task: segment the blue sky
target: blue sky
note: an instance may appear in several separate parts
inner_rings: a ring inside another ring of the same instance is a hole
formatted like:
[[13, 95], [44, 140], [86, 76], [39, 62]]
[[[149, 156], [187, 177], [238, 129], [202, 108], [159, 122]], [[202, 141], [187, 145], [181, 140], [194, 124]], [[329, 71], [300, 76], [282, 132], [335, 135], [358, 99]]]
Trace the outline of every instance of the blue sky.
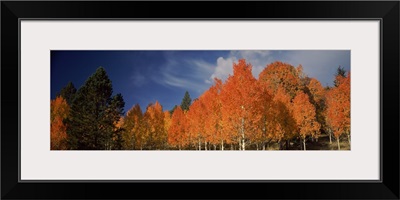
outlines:
[[193, 99], [196, 98], [211, 86], [214, 76], [224, 80], [232, 73], [232, 63], [243, 57], [253, 65], [253, 74], [256, 78], [266, 65], [277, 60], [288, 63], [294, 66], [302, 65], [306, 74], [310, 77], [316, 78], [325, 86], [333, 84], [334, 76], [338, 66], [342, 66], [346, 71], [350, 71], [350, 50], [279, 50], [273, 51], [269, 50], [223, 51], [208, 51], [200, 50], [190, 51], [184, 50], [182, 51], [51, 51], [51, 98], [54, 99], [56, 94], [71, 80], [78, 90], [87, 78], [100, 66], [104, 67], [113, 85], [114, 94], [121, 93], [125, 101], [125, 112], [138, 102], [144, 112], [149, 103], [159, 101], [165, 110], [169, 110], [175, 105], [179, 105], [185, 92], [188, 91]]

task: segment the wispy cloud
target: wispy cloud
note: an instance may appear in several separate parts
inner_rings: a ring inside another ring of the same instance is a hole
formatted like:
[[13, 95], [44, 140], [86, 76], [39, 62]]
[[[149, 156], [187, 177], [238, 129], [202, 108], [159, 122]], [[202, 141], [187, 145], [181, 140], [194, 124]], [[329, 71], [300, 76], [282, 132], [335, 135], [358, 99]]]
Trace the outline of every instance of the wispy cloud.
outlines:
[[175, 87], [195, 92], [198, 94], [200, 94], [206, 90], [210, 86], [210, 82], [205, 82], [205, 77], [207, 77], [211, 74], [213, 69], [213, 65], [203, 60], [199, 59], [181, 59], [175, 58], [175, 56], [169, 53], [169, 57], [167, 60], [166, 65], [160, 68], [159, 75], [161, 76], [154, 76], [153, 80], [158, 83], [166, 86]]
[[185, 89], [198, 89], [202, 88], [201, 85], [197, 84], [192, 80], [189, 78], [182, 76], [184, 77], [179, 77], [171, 74], [165, 73], [164, 72], [163, 82], [168, 85]]
[[154, 76], [153, 80], [162, 85], [195, 91], [200, 94], [215, 82], [212, 80], [215, 78], [226, 80], [230, 74], [233, 74], [233, 63], [238, 61], [239, 59], [244, 58], [253, 65], [253, 75], [258, 78], [258, 75], [269, 61], [271, 61], [271, 51], [257, 50], [255, 51], [249, 50], [247, 51], [230, 51], [227, 56], [223, 57], [224, 56], [217, 57], [214, 62], [207, 61], [196, 57], [182, 58], [181, 55], [173, 52], [169, 52], [165, 53], [166, 61], [159, 71], [159, 75]]
[[208, 75], [208, 74], [212, 73], [213, 69], [214, 69], [215, 65], [212, 64], [200, 59], [187, 59], [189, 60], [185, 60], [185, 63], [189, 66], [187, 67], [193, 71], [191, 74], [193, 78], [204, 79], [204, 75]]
[[144, 85], [148, 82], [146, 77], [140, 73], [138, 72], [137, 72], [133, 74], [130, 78], [133, 85], [137, 87], [140, 87]]
[[[158, 73], [153, 78], [154, 81], [167, 87], [178, 88], [194, 92], [200, 94], [210, 87], [214, 78], [218, 78], [224, 81], [233, 73], [233, 63], [238, 62], [238, 60], [243, 58], [254, 67], [252, 71], [254, 77], [258, 78], [260, 72], [269, 64], [277, 60], [288, 63], [294, 66], [302, 65], [306, 74], [319, 80], [325, 85], [330, 83], [336, 69], [339, 64], [345, 67], [350, 65], [349, 51], [278, 51], [258, 50], [246, 50], [244, 51], [231, 51], [225, 56], [218, 56], [214, 62], [209, 60], [207, 61], [197, 57], [192, 57], [182, 58], [180, 54], [168, 53], [166, 61], [163, 66], [158, 68]], [[143, 84], [138, 76], [136, 84]]]

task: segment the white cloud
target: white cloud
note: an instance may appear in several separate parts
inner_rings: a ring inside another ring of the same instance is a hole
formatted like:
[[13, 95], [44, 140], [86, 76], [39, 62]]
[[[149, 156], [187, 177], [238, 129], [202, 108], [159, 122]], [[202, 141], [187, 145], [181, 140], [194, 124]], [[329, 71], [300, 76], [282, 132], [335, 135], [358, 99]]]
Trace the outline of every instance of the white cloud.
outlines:
[[254, 77], [258, 78], [259, 73], [264, 69], [267, 64], [272, 62], [273, 60], [271, 55], [271, 51], [263, 50], [243, 50], [239, 51], [231, 51], [227, 58], [219, 57], [216, 62], [216, 67], [209, 79], [211, 80], [215, 78], [215, 77], [224, 80], [226, 80], [228, 76], [233, 74], [233, 63], [235, 63], [240, 59], [246, 59], [246, 62], [251, 64], [253, 67], [252, 72]]
[[201, 93], [214, 83], [214, 78], [218, 78], [224, 81], [228, 78], [228, 76], [233, 74], [233, 63], [238, 61], [239, 59], [244, 58], [253, 65], [253, 75], [257, 78], [259, 74], [266, 65], [271, 59], [271, 52], [263, 50], [242, 50], [240, 51], [231, 51], [227, 57], [218, 57], [215, 63], [210, 63], [200, 59], [193, 60], [176, 58], [177, 55], [170, 53], [167, 56], [168, 60], [166, 65], [160, 68], [161, 78], [155, 76], [153, 80], [160, 84], [173, 87], [178, 87], [183, 89], [192, 90]]
[[233, 55], [237, 57], [239, 57], [247, 59], [254, 59], [265, 58], [271, 55], [271, 51], [267, 50], [243, 50], [239, 51], [231, 51], [231, 55]]
[[[254, 77], [258, 78], [260, 72], [269, 64], [278, 60], [289, 63], [295, 67], [302, 63], [305, 73], [320, 80], [323, 85], [330, 83], [338, 64], [346, 65], [342, 58], [349, 52], [344, 51], [340, 52], [330, 51], [278, 51], [256, 50], [244, 50], [242, 51], [232, 51], [225, 57], [218, 57], [214, 63], [210, 63], [200, 59], [180, 59], [175, 57], [179, 55], [169, 54], [167, 65], [160, 68], [161, 77], [159, 76], [154, 77], [154, 81], [167, 86], [176, 87], [192, 91], [200, 94], [206, 90], [214, 82], [213, 78], [218, 78], [224, 81], [233, 73], [233, 63], [237, 63], [239, 59], [243, 58], [253, 66], [252, 72]], [[136, 84], [141, 84], [139, 77]]]
[[232, 76], [233, 72], [233, 63], [237, 61], [236, 57], [229, 57], [227, 58], [219, 57], [216, 62], [217, 66], [216, 66], [214, 71], [210, 78], [212, 81], [214, 78], [218, 78], [224, 80], [231, 74]]

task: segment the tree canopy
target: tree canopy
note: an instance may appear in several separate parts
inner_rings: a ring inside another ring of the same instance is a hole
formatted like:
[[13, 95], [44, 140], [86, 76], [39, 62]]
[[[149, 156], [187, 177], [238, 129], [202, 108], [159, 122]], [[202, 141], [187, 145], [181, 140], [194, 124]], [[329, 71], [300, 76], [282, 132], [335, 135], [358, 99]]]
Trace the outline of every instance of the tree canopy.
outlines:
[[190, 95], [188, 91], [186, 91], [183, 98], [180, 106], [182, 110], [186, 111], [189, 110], [190, 104], [191, 106], [191, 100], [192, 102]]
[[124, 100], [121, 94], [112, 95], [113, 91], [111, 81], [103, 67], [99, 67], [94, 74], [89, 77], [81, 88], [77, 92], [75, 97], [71, 105], [71, 112], [68, 118], [67, 122], [70, 126], [67, 130], [69, 143], [71, 149], [99, 150], [102, 149], [106, 150], [118, 145], [114, 139], [118, 133], [116, 126], [116, 122], [120, 121], [120, 116], [123, 115]]
[[56, 95], [59, 96], [60, 96], [66, 100], [68, 104], [71, 104], [75, 96], [77, 90], [76, 89], [72, 82], [68, 82], [68, 84], [63, 88], [61, 90], [59, 94]]
[[175, 150], [267, 150], [274, 144], [279, 149], [299, 149], [306, 150], [321, 137], [331, 136], [337, 139], [337, 149], [340, 149], [340, 139], [347, 138], [350, 146], [350, 77], [350, 73], [339, 67], [336, 73], [333, 87], [323, 87], [319, 80], [304, 73], [301, 64], [297, 67], [278, 61], [268, 64], [260, 73], [258, 79], [252, 74], [253, 66], [244, 59], [239, 59], [233, 66], [233, 72], [225, 81], [215, 78], [214, 83], [193, 101], [186, 90], [180, 105], [176, 105], [172, 110], [165, 110], [159, 101], [150, 102], [144, 110], [137, 104], [131, 107], [125, 114], [123, 109], [125, 105], [122, 95], [113, 93], [112, 82], [103, 67], [99, 67], [84, 83], [77, 91], [70, 81], [51, 102], [51, 149], [56, 150]]

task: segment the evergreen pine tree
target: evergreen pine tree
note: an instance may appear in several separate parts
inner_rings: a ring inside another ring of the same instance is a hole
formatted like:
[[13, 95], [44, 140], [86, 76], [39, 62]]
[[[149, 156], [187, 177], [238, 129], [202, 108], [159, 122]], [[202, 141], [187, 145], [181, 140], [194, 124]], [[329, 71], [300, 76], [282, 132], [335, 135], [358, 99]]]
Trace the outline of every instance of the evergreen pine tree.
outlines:
[[170, 115], [172, 115], [176, 109], [177, 107], [177, 105], [176, 105], [169, 111], [170, 113]]
[[[341, 76], [342, 77], [346, 77], [346, 70], [340, 66], [339, 66], [335, 75], [335, 77]], [[338, 85], [338, 80], [337, 82], [336, 77], [334, 81], [334, 86], [337, 87]]]
[[185, 111], [189, 110], [189, 108], [191, 104], [191, 98], [188, 91], [186, 91], [181, 103], [181, 106], [180, 106], [183, 111]]
[[72, 82], [69, 82], [65, 87], [61, 89], [60, 93], [57, 94], [57, 96], [61, 96], [62, 97], [67, 101], [68, 105], [71, 105], [73, 99], [75, 95], [77, 90], [76, 89]]
[[123, 143], [118, 138], [119, 131], [116, 125], [121, 115], [123, 115], [124, 100], [121, 94], [119, 94], [112, 96], [113, 91], [111, 81], [103, 68], [99, 67], [94, 74], [89, 77], [81, 88], [77, 92], [72, 102], [70, 115], [67, 120], [68, 127], [67, 132], [69, 140], [70, 149], [101, 150], [105, 150], [114, 149], [120, 145], [115, 143]]

